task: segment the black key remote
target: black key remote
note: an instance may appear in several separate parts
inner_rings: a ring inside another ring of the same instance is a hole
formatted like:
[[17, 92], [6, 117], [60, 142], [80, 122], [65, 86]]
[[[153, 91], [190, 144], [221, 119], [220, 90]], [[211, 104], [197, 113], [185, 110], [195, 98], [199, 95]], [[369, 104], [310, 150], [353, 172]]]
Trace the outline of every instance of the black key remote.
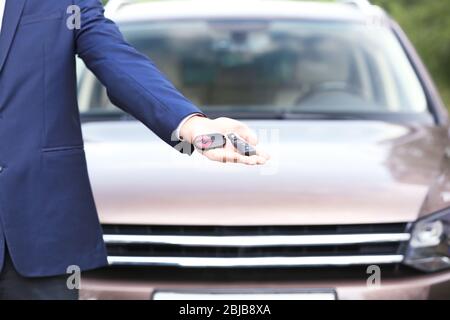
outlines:
[[233, 133], [227, 135], [229, 139], [234, 147], [241, 155], [248, 156], [252, 156], [257, 154], [255, 148], [249, 144], [244, 140], [237, 135]]

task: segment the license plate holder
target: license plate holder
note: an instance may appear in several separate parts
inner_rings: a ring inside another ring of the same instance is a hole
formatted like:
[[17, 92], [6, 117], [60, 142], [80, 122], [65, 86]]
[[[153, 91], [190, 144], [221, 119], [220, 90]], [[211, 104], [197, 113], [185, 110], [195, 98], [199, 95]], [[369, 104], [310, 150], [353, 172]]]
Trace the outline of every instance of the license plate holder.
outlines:
[[230, 290], [196, 289], [181, 289], [179, 290], [157, 290], [153, 293], [152, 298], [154, 300], [256, 300], [333, 300], [337, 300], [337, 296], [335, 290], [331, 289], [310, 289], [288, 290], [257, 289], [251, 290]]

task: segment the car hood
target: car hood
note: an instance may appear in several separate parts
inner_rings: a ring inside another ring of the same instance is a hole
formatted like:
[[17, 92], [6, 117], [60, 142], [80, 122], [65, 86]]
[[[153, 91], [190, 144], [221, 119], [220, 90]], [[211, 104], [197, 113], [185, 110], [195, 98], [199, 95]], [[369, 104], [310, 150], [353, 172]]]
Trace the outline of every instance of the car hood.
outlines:
[[261, 145], [273, 156], [268, 164], [260, 167], [248, 167], [236, 164], [226, 164], [210, 162], [197, 153], [190, 157], [180, 154], [162, 142], [137, 121], [85, 123], [83, 129], [90, 177], [101, 222], [105, 224], [216, 225], [301, 225], [409, 222], [417, 219], [431, 184], [439, 174], [445, 148], [445, 131], [438, 128], [416, 125], [408, 126], [377, 121], [334, 121], [286, 121], [250, 121], [246, 122], [261, 136]]

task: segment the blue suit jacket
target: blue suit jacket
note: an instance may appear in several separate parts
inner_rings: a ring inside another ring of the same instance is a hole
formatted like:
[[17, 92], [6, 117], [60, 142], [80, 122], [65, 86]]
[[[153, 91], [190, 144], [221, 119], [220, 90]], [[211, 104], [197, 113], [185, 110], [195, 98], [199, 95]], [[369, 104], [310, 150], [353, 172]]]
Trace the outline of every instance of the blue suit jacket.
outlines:
[[[141, 121], [167, 143], [174, 145], [179, 141], [172, 141], [172, 134], [183, 118], [193, 113], [200, 112], [193, 104], [181, 95], [150, 61], [125, 42], [115, 24], [103, 17], [103, 8], [99, 0], [7, 0], [0, 43], [0, 269], [3, 263], [6, 244], [18, 272], [28, 277], [64, 274], [69, 265], [78, 265], [83, 270], [104, 266], [107, 262], [105, 249], [87, 171], [77, 102], [75, 56], [79, 55], [107, 88], [109, 96], [115, 104]], [[67, 9], [71, 4], [81, 7], [81, 28], [72, 30], [65, 24], [68, 18]]]

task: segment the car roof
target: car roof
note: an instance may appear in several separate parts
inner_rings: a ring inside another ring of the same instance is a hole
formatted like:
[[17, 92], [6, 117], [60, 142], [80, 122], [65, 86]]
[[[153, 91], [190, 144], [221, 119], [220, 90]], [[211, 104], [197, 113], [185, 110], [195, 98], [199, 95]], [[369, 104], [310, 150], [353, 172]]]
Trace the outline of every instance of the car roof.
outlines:
[[162, 20], [214, 19], [304, 19], [321, 20], [366, 22], [375, 18], [379, 20], [386, 18], [386, 14], [379, 7], [370, 5], [362, 7], [340, 2], [325, 2], [258, 0], [186, 0], [139, 2], [131, 0], [109, 0], [113, 2], [107, 9], [107, 16], [120, 23], [135, 21]]

